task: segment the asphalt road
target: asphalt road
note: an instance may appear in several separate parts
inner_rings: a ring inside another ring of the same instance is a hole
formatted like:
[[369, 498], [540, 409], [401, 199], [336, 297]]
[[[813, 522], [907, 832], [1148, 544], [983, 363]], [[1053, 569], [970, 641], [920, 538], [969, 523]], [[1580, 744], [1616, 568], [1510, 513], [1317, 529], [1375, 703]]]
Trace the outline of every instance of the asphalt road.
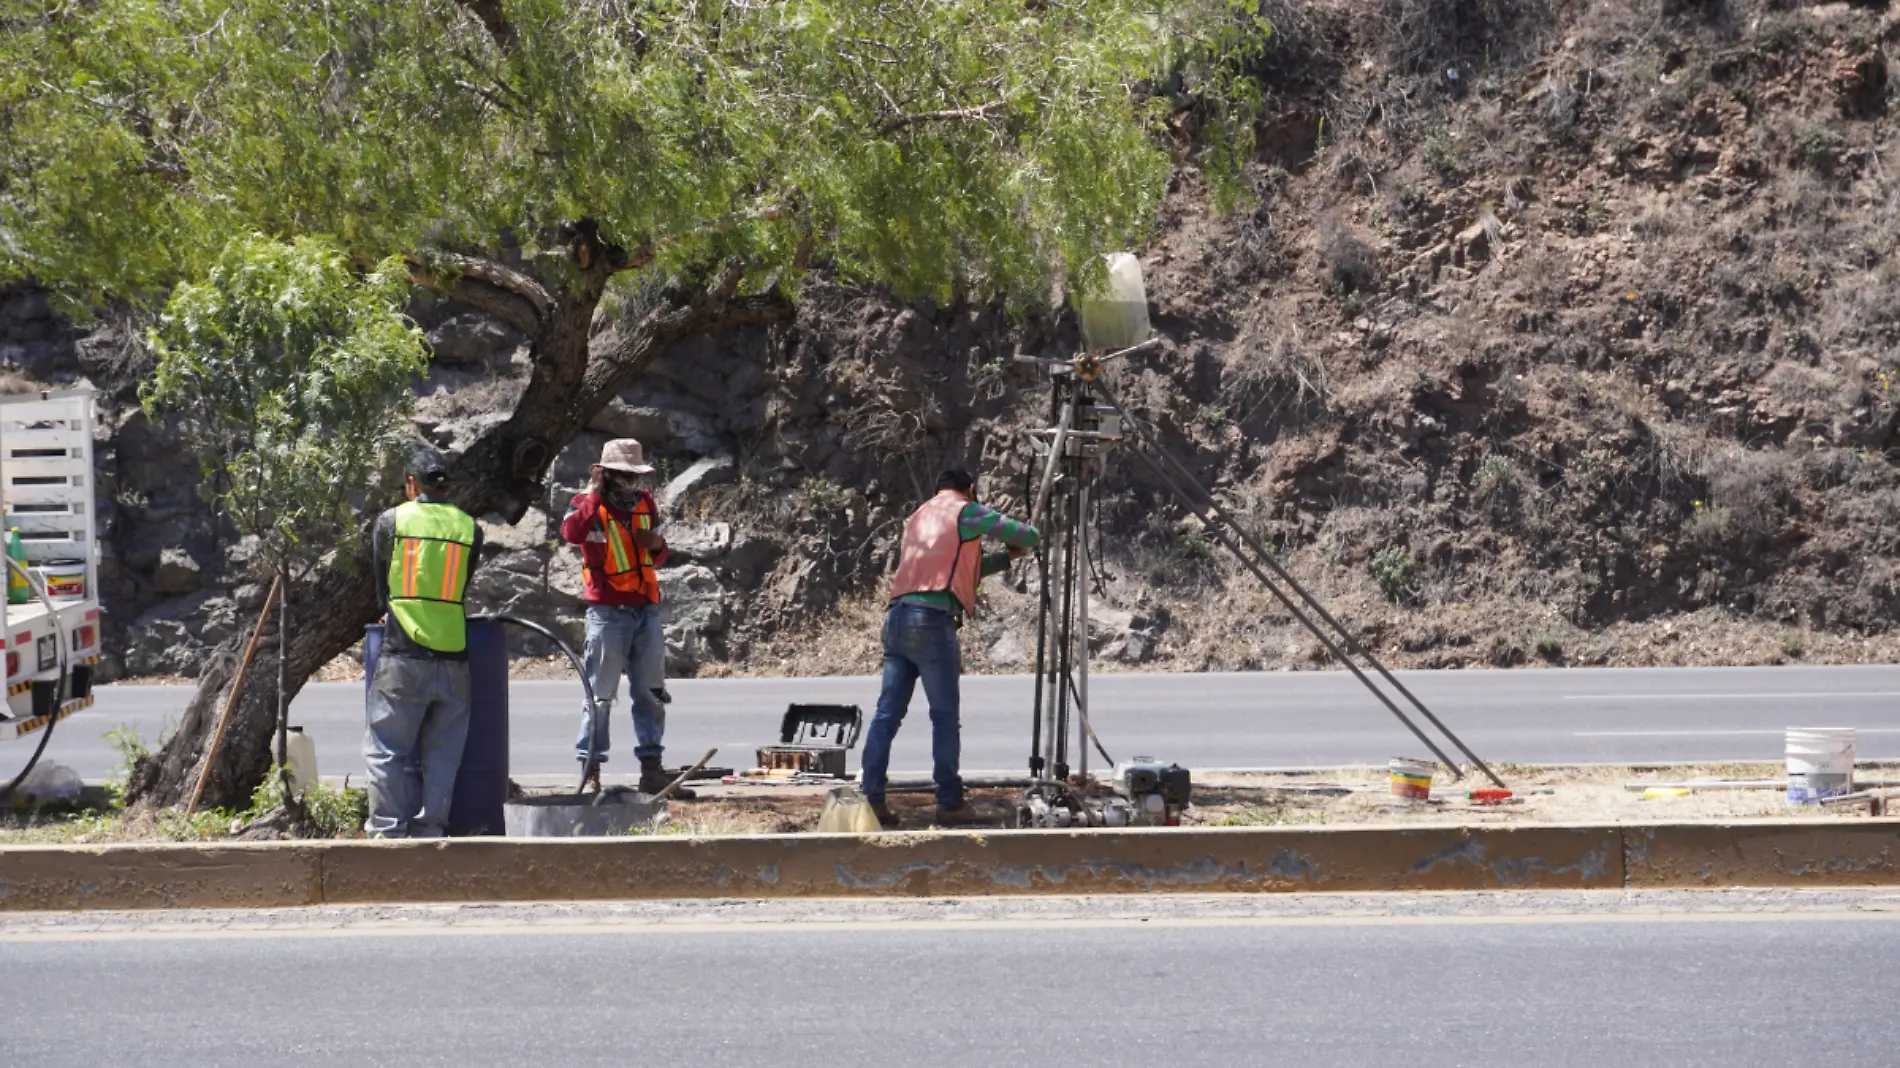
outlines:
[[[1484, 759], [1519, 763], [1780, 760], [1785, 726], [1856, 726], [1861, 759], [1900, 757], [1900, 666], [1618, 670], [1610, 669], [1408, 672], [1399, 677]], [[1096, 675], [1091, 682], [1096, 731], [1116, 759], [1146, 754], [1197, 768], [1327, 766], [1380, 763], [1395, 755], [1424, 754], [1421, 745], [1350, 676], [1335, 672], [1174, 675]], [[874, 678], [676, 680], [667, 736], [669, 762], [689, 762], [709, 747], [720, 746], [719, 764], [749, 766], [755, 747], [773, 742], [785, 705], [796, 700], [859, 704], [869, 718], [879, 692]], [[120, 724], [153, 741], [182, 710], [192, 692], [185, 686], [110, 686], [99, 689], [96, 707], [61, 724], [47, 755], [92, 780], [111, 775], [117, 760], [101, 734]], [[963, 767], [968, 771], [1020, 771], [1027, 755], [1031, 682], [1025, 675], [965, 678], [963, 689]], [[578, 682], [516, 682], [510, 687], [512, 768], [519, 777], [570, 774], [580, 698]], [[363, 712], [360, 683], [307, 686], [293, 705], [293, 718], [316, 739], [322, 774], [360, 773]], [[894, 751], [894, 768], [920, 770], [930, 766], [928, 718], [920, 689]], [[623, 691], [611, 729], [623, 747], [633, 739]], [[0, 772], [24, 762], [19, 742], [0, 750]], [[609, 771], [630, 771], [626, 752], [618, 751]]]
[[[541, 930], [523, 923], [416, 931], [400, 924], [286, 933], [262, 929], [0, 937], [0, 974], [24, 991], [0, 1032], [0, 1063], [52, 1068], [103, 1064], [568, 1065], [621, 1064], [844, 1066], [1031, 1064], [1371, 1066], [1375, 1064], [1675, 1067], [1798, 1064], [1891, 1066], [1900, 1030], [1887, 973], [1900, 948], [1900, 921], [1849, 914], [1445, 917], [1370, 914], [1308, 919], [1178, 920], [1161, 911], [1154, 920], [727, 924]], [[1405, 894], [1382, 907], [1402, 912]]]

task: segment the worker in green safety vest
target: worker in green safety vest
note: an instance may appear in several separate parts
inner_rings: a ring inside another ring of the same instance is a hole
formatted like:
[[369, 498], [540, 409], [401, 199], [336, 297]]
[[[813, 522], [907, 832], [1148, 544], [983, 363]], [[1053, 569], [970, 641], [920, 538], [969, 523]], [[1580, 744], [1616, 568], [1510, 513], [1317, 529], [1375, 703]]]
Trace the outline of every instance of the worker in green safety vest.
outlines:
[[445, 832], [454, 785], [469, 728], [470, 692], [464, 596], [484, 541], [478, 523], [442, 495], [449, 484], [446, 463], [438, 453], [423, 449], [412, 458], [406, 483], [407, 502], [380, 515], [373, 532], [374, 555], [385, 612], [381, 650], [368, 688], [365, 757], [368, 768], [370, 812], [365, 830], [374, 837], [440, 837]]

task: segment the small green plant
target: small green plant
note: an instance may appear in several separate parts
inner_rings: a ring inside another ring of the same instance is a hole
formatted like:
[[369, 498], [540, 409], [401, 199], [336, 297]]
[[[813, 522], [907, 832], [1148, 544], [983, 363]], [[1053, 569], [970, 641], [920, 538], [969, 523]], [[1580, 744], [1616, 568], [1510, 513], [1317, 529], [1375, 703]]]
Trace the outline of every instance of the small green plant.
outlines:
[[1229, 415], [1225, 407], [1212, 404], [1201, 404], [1197, 410], [1196, 415], [1196, 421], [1205, 428], [1211, 431], [1218, 430], [1227, 425], [1229, 421]]
[[1791, 659], [1800, 659], [1804, 654], [1804, 644], [1800, 633], [1793, 633], [1786, 636], [1782, 644], [1782, 653], [1784, 657]]
[[[305, 791], [302, 800], [305, 815], [321, 835], [334, 838], [352, 836], [362, 829], [369, 816], [367, 791], [361, 788], [333, 787], [318, 781]], [[239, 825], [259, 820], [284, 807], [286, 798], [285, 777], [280, 767], [273, 767], [252, 794], [249, 808], [234, 818]], [[227, 821], [234, 819], [230, 813], [224, 813]]]
[[1711, 505], [1696, 499], [1692, 504], [1692, 511], [1684, 526], [1684, 535], [1690, 544], [1704, 552], [1717, 552], [1727, 544], [1731, 530], [1731, 512], [1726, 508]]
[[1348, 287], [1345, 283], [1335, 281], [1331, 288], [1331, 294], [1339, 306], [1343, 319], [1357, 319], [1363, 312], [1365, 304], [1364, 297], [1358, 289]]
[[138, 732], [127, 725], [121, 724], [106, 731], [103, 736], [109, 748], [117, 754], [118, 759], [112, 775], [108, 780], [105, 787], [116, 808], [123, 807], [126, 784], [134, 770], [144, 761], [151, 757], [152, 751]]
[[1515, 504], [1523, 483], [1523, 476], [1516, 463], [1509, 457], [1492, 453], [1481, 463], [1473, 482], [1473, 495], [1481, 505], [1494, 508], [1507, 508]]
[[1803, 160], [1811, 167], [1824, 172], [1829, 171], [1837, 164], [1842, 143], [1841, 135], [1825, 125], [1815, 124], [1805, 128], [1798, 138], [1798, 148]]
[[1563, 646], [1561, 638], [1554, 633], [1546, 632], [1538, 636], [1535, 643], [1535, 648], [1538, 654], [1546, 660], [1555, 662], [1561, 660], [1563, 655]]
[[1193, 529], [1182, 534], [1178, 547], [1180, 554], [1184, 559], [1200, 563], [1210, 562], [1214, 556], [1215, 542], [1212, 536], [1203, 529]]
[[822, 475], [802, 481], [799, 486], [799, 493], [808, 510], [817, 515], [829, 515], [841, 513], [848, 502], [848, 493], [843, 487]]
[[1421, 145], [1420, 157], [1425, 164], [1442, 178], [1453, 181], [1464, 173], [1464, 161], [1457, 142], [1457, 135], [1442, 127], [1428, 134]]
[[1370, 565], [1371, 575], [1381, 591], [1394, 600], [1398, 600], [1408, 593], [1415, 569], [1415, 561], [1403, 547], [1393, 546], [1374, 553]]

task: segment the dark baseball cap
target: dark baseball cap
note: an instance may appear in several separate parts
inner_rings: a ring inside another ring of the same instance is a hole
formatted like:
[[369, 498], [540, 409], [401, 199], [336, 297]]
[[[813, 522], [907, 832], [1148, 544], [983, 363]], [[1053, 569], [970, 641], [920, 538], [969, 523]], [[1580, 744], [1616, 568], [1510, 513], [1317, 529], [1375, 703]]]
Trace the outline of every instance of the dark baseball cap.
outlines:
[[446, 486], [449, 480], [448, 461], [440, 452], [432, 448], [421, 447], [412, 451], [407, 468], [407, 473], [421, 485], [432, 488], [438, 488]]

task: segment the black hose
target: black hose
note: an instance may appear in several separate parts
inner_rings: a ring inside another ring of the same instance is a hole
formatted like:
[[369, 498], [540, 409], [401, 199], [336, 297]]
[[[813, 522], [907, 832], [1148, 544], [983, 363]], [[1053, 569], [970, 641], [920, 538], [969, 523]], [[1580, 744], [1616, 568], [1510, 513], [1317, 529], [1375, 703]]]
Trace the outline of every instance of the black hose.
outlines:
[[38, 580], [23, 564], [9, 556], [6, 561], [12, 569], [19, 571], [36, 590], [47, 609], [56, 634], [59, 647], [59, 676], [56, 685], [52, 709], [42, 736], [32, 756], [18, 774], [0, 789], [0, 799], [10, 797], [43, 756], [63, 709], [68, 683], [67, 637], [58, 617], [58, 612], [43, 582]]
[[585, 789], [587, 771], [598, 761], [598, 703], [583, 663], [581, 659], [564, 639], [546, 627], [538, 623], [510, 615], [470, 616], [471, 621], [491, 621], [519, 626], [545, 637], [564, 653], [579, 677], [587, 704], [589, 719], [589, 758], [582, 770], [582, 782], [577, 795]]

